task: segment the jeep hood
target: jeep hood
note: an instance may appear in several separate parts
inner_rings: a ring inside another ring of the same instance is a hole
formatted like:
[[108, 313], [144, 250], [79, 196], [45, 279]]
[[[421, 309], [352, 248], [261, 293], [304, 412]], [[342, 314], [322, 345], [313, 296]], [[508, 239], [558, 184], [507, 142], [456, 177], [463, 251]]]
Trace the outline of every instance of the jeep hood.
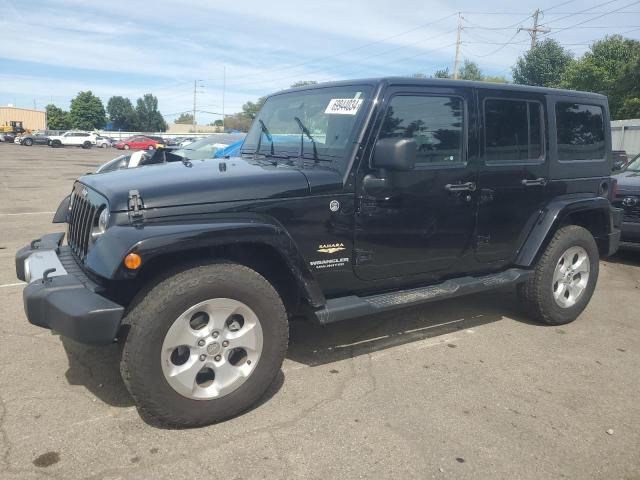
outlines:
[[[108, 199], [111, 211], [126, 211], [128, 207], [129, 192], [137, 189], [146, 209], [169, 207], [184, 205], [263, 199], [283, 198], [309, 195], [312, 190], [307, 176], [299, 169], [288, 165], [273, 165], [269, 163], [238, 158], [221, 159], [195, 160], [186, 165], [181, 162], [173, 162], [84, 176], [79, 181], [103, 195]], [[319, 175], [310, 175], [323, 183], [334, 184], [341, 179], [338, 174], [330, 175], [326, 173]]]
[[632, 171], [624, 171], [613, 176], [617, 180], [618, 184], [618, 188], [620, 192], [640, 192], [640, 172]]

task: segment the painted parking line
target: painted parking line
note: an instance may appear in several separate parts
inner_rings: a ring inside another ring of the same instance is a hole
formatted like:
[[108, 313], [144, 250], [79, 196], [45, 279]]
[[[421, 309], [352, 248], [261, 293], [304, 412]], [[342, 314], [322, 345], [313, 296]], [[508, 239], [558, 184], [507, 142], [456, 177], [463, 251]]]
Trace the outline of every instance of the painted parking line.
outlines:
[[42, 212], [34, 212], [14, 213], [0, 213], [0, 216], [14, 216], [33, 215], [43, 215], [47, 214], [48, 215], [56, 213], [53, 211], [44, 211]]
[[14, 283], [4, 284], [0, 285], [0, 288], [4, 288], [13, 287], [19, 286], [26, 285], [26, 282], [17, 282], [19, 283]]

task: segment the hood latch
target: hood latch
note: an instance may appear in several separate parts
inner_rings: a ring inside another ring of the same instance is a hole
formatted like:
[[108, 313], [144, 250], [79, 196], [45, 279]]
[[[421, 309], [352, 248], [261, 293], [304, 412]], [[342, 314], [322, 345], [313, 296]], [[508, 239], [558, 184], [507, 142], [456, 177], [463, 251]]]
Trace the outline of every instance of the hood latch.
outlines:
[[129, 216], [131, 222], [134, 223], [140, 221], [145, 217], [143, 212], [144, 206], [142, 198], [138, 190], [129, 190], [128, 204]]

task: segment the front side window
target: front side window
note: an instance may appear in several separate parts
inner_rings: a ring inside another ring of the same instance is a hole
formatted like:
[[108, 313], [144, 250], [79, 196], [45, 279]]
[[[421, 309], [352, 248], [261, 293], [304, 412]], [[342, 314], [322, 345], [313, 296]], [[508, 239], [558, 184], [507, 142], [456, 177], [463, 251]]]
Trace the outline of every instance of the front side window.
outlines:
[[464, 163], [463, 155], [464, 133], [464, 106], [463, 99], [458, 97], [410, 95], [400, 95], [392, 98], [384, 118], [379, 137], [384, 138], [394, 137], [401, 138], [413, 138], [417, 144], [417, 152], [416, 165]]
[[318, 160], [336, 161], [336, 166], [343, 171], [347, 168], [344, 160], [353, 147], [353, 142], [370, 103], [373, 89], [368, 85], [350, 85], [335, 87], [317, 88], [280, 94], [268, 98], [253, 122], [242, 148], [242, 154], [257, 154], [296, 157], [302, 153], [305, 158], [314, 158], [314, 143]]
[[560, 102], [556, 106], [556, 119], [558, 154], [559, 161], [592, 160], [605, 158], [605, 134], [603, 110], [600, 106]]
[[516, 100], [494, 99], [487, 99], [484, 104], [485, 146], [485, 162], [522, 162], [539, 161], [543, 154], [542, 137], [542, 106], [536, 102]]

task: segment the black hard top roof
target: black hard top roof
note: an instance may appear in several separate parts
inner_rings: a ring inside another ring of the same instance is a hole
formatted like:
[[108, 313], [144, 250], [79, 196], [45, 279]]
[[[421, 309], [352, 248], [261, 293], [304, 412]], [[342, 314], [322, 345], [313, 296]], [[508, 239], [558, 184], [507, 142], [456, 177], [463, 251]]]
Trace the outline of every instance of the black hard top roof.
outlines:
[[316, 84], [284, 90], [278, 93], [288, 92], [294, 90], [301, 90], [319, 87], [338, 86], [344, 86], [358, 84], [366, 84], [377, 85], [381, 84], [392, 85], [422, 86], [441, 87], [459, 87], [461, 86], [482, 89], [491, 89], [504, 91], [525, 92], [532, 92], [549, 95], [562, 95], [575, 96], [598, 99], [606, 99], [606, 96], [597, 93], [542, 87], [504, 83], [446, 79], [430, 78], [426, 79], [409, 77], [380, 77], [378, 78], [370, 78], [336, 81]]

